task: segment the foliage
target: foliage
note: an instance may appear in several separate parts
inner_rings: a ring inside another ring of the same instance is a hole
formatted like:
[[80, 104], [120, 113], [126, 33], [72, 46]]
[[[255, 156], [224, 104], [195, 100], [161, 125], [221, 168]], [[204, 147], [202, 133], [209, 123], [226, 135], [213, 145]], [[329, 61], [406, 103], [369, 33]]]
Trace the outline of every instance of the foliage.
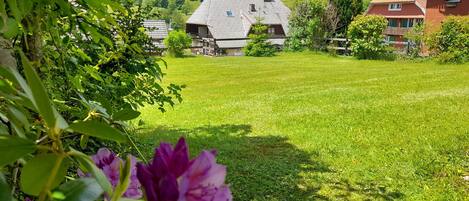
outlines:
[[[145, 104], [157, 104], [162, 112], [166, 104], [175, 105], [175, 100], [180, 102], [180, 86], [172, 85], [165, 87], [160, 84], [163, 74], [158, 59], [149, 54], [154, 48], [149, 37], [145, 34], [142, 24], [143, 17], [138, 7], [127, 6], [123, 7], [116, 3], [106, 1], [90, 6], [84, 1], [83, 5], [67, 3], [59, 4], [54, 3], [44, 4], [37, 1], [29, 1], [32, 12], [26, 11], [15, 20], [16, 24], [23, 28], [14, 36], [25, 40], [16, 40], [15, 46], [23, 47], [23, 51], [39, 70], [40, 77], [45, 81], [45, 86], [52, 95], [52, 99], [56, 100], [59, 110], [63, 113], [65, 118], [72, 120], [88, 115], [83, 99], [92, 99], [107, 110], [110, 115], [125, 108], [137, 109]], [[87, 7], [91, 12], [80, 12]], [[108, 10], [108, 5], [112, 6], [112, 10]], [[13, 10], [8, 5], [7, 10]], [[57, 12], [48, 12], [52, 10]]]
[[[353, 18], [362, 13], [364, 8], [364, 4], [363, 0], [333, 0], [332, 2], [337, 6], [338, 10], [338, 15], [340, 19], [340, 26], [343, 27], [348, 27], [348, 25], [352, 22]], [[343, 29], [346, 30], [348, 29]]]
[[452, 16], [445, 19], [442, 24], [440, 30], [432, 35], [429, 40], [429, 47], [432, 52], [436, 55], [440, 63], [464, 63], [469, 61], [469, 16]]
[[425, 27], [423, 23], [420, 23], [415, 26], [407, 32], [404, 36], [408, 41], [409, 42], [407, 55], [408, 54], [410, 57], [414, 58], [418, 58], [422, 50], [423, 44], [423, 42], [425, 38]]
[[[156, 104], [160, 110], [164, 111], [166, 105], [174, 105], [176, 101], [181, 101], [180, 91], [181, 86], [171, 84], [167, 86], [161, 85], [163, 73], [160, 65], [163, 61], [150, 55], [154, 48], [142, 25], [143, 18], [139, 7], [134, 7], [131, 0], [113, 1], [109, 0], [97, 1], [72, 1], [58, 0], [50, 1], [34, 0], [28, 1], [0, 0], [0, 52], [2, 56], [0, 70], [0, 147], [2, 153], [12, 153], [7, 157], [1, 157], [0, 161], [1, 169], [5, 167], [7, 180], [12, 182], [11, 186], [16, 197], [21, 198], [23, 194], [38, 196], [40, 200], [49, 200], [61, 193], [65, 194], [70, 193], [78, 197], [69, 186], [83, 186], [83, 191], [97, 183], [102, 187], [99, 193], [95, 191], [88, 196], [101, 195], [103, 190], [110, 196], [116, 193], [120, 198], [121, 192], [113, 191], [94, 165], [90, 165], [90, 158], [82, 153], [94, 149], [86, 145], [90, 142], [108, 143], [116, 145], [123, 144], [139, 152], [127, 132], [127, 121], [137, 118], [140, 114], [137, 109], [146, 104]], [[67, 172], [69, 165], [82, 166], [96, 177], [96, 181], [84, 180], [80, 179], [70, 185], [60, 186], [66, 175], [75, 176]], [[57, 187], [65, 192], [52, 192]], [[126, 190], [126, 185], [118, 188]], [[8, 22], [8, 26], [3, 26], [4, 22]], [[19, 62], [2, 62], [6, 60]], [[19, 184], [17, 176], [21, 175]]]
[[[177, 201], [180, 196], [196, 201], [202, 201], [201, 197], [190, 197], [200, 192], [212, 192], [203, 196], [218, 200], [232, 201], [231, 191], [225, 183], [226, 167], [215, 162], [215, 151], [204, 151], [200, 156], [193, 160], [189, 160], [188, 148], [183, 138], [176, 148], [173, 155], [172, 149], [164, 144], [159, 148], [159, 152], [152, 161], [157, 161], [147, 169], [137, 169], [137, 159], [129, 154], [125, 161], [109, 150], [104, 148], [99, 150], [97, 154], [91, 157], [66, 144], [64, 140], [78, 132], [84, 135], [117, 142], [126, 143], [130, 140], [130, 136], [122, 133], [106, 122], [95, 120], [81, 120], [70, 123], [65, 121], [50, 99], [42, 82], [31, 64], [22, 51], [18, 51], [26, 79], [14, 68], [0, 66], [0, 101], [13, 112], [7, 116], [2, 115], [0, 124], [1, 128], [9, 128], [0, 132], [0, 152], [9, 155], [0, 157], [0, 168], [10, 165], [21, 163], [23, 167], [16, 166], [12, 181], [17, 180], [17, 172], [21, 170], [20, 179], [20, 191], [29, 197], [37, 197], [37, 201], [54, 200], [83, 201], [96, 200], [116, 201], [142, 198], [141, 181], [148, 196], [158, 192], [162, 197], [145, 197], [146, 201], [169, 200]], [[4, 201], [13, 201], [12, 192], [2, 174], [0, 174], [0, 198]], [[74, 165], [79, 168], [78, 174], [81, 178], [72, 179], [67, 182], [66, 177], [76, 176], [67, 172]], [[156, 178], [160, 175], [164, 175], [158, 183], [148, 185], [148, 179]], [[12, 130], [11, 126], [17, 126], [22, 129], [28, 129], [24, 133]], [[20, 123], [10, 123], [21, 118]], [[171, 186], [176, 182], [180, 182], [179, 186]], [[166, 199], [165, 195], [172, 195], [171, 199]], [[156, 175], [153, 177], [146, 177], [147, 174]], [[36, 125], [32, 128], [33, 120]], [[18, 186], [16, 182], [12, 186]], [[158, 184], [164, 184], [155, 188]], [[142, 160], [146, 161], [143, 155]], [[177, 171], [178, 175], [173, 175]]]
[[164, 39], [164, 43], [170, 56], [179, 57], [185, 56], [184, 55], [184, 50], [190, 47], [192, 43], [192, 40], [190, 36], [183, 31], [173, 31], [169, 33], [168, 37]]
[[253, 56], [257, 57], [270, 56], [274, 56], [276, 51], [274, 46], [268, 41], [268, 37], [269, 37], [267, 32], [268, 26], [263, 24], [262, 23], [258, 21], [257, 23], [252, 26], [252, 33], [249, 34], [249, 39], [250, 39], [248, 43], [244, 49], [244, 52], [246, 56]]
[[387, 21], [383, 16], [369, 15], [365, 16], [361, 15], [356, 17], [349, 27], [348, 31], [348, 35], [351, 41], [351, 50], [353, 55], [359, 59], [377, 59], [385, 57], [389, 54], [390, 50], [388, 46], [385, 44], [383, 32], [387, 26]]
[[286, 46], [287, 50], [294, 51], [298, 51], [306, 49], [310, 49], [315, 50], [320, 49], [324, 49], [325, 45], [324, 39], [327, 35], [327, 26], [325, 22], [325, 17], [327, 2], [320, 0], [319, 1], [313, 0], [303, 0], [299, 2], [298, 1], [290, 17], [289, 24], [290, 29], [289, 33], [289, 37], [286, 42]]
[[221, 57], [213, 58], [201, 56], [182, 59], [169, 58], [168, 80], [183, 80], [190, 86], [194, 86], [185, 97], [188, 101], [170, 113], [156, 114], [150, 106], [141, 110], [143, 119], [147, 124], [145, 130], [141, 130], [137, 136], [139, 146], [147, 157], [153, 156], [154, 147], [161, 141], [176, 143], [180, 135], [184, 135], [192, 153], [197, 153], [208, 147], [216, 147], [218, 151], [217, 161], [228, 166], [227, 180], [231, 185], [234, 199], [242, 201], [257, 200], [301, 201], [320, 200], [466, 200], [467, 188], [462, 177], [467, 175], [467, 166], [469, 103], [469, 65], [439, 65], [431, 61], [406, 61], [359, 60], [349, 57], [331, 57], [324, 53], [302, 52], [282, 52], [274, 57]]
[[141, 4], [143, 8], [146, 8], [147, 12], [142, 15], [147, 15], [147, 19], [152, 19], [156, 18], [158, 19], [162, 19], [169, 23], [172, 29], [177, 30], [184, 30], [185, 26], [185, 22], [187, 18], [187, 15], [191, 14], [195, 10], [199, 4], [199, 1], [171, 0], [144, 0]]
[[[90, 121], [81, 121], [74, 123], [67, 123], [62, 116], [58, 113], [38, 75], [31, 64], [23, 53], [19, 51], [21, 63], [26, 79], [22, 77], [18, 71], [9, 67], [0, 67], [0, 75], [3, 84], [0, 90], [0, 100], [2, 104], [2, 113], [7, 107], [11, 111], [6, 116], [2, 116], [0, 126], [10, 128], [0, 133], [0, 148], [2, 153], [13, 152], [9, 157], [1, 157], [0, 162], [1, 167], [12, 164], [19, 159], [24, 164], [21, 170], [20, 185], [21, 191], [29, 195], [38, 196], [38, 200], [52, 200], [57, 193], [52, 193], [55, 188], [60, 186], [65, 179], [68, 167], [74, 162], [82, 166], [94, 176], [96, 182], [110, 195], [114, 193], [109, 187], [109, 181], [100, 177], [101, 172], [93, 165], [88, 162], [92, 160], [84, 154], [66, 145], [63, 140], [74, 134], [74, 125]], [[100, 126], [89, 125], [82, 133], [87, 136], [91, 135], [99, 138], [118, 141], [127, 141], [127, 137], [119, 131], [103, 123], [95, 123]], [[86, 191], [73, 196], [87, 195]], [[77, 189], [68, 189], [76, 192]], [[18, 175], [12, 175], [15, 179]], [[66, 191], [59, 194], [67, 194]], [[129, 174], [123, 171], [124, 175]], [[70, 200], [75, 199], [70, 196]], [[102, 189], [99, 194], [103, 193]], [[17, 184], [13, 184], [15, 188]]]

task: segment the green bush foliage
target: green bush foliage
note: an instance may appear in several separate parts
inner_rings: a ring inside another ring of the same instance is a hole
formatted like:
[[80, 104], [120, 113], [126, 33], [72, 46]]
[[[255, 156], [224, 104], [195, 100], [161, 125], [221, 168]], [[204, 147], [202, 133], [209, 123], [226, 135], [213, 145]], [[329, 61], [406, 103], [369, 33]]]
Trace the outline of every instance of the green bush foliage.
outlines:
[[340, 19], [340, 26], [347, 27], [352, 21], [354, 17], [358, 15], [362, 12], [364, 8], [364, 4], [363, 0], [335, 0], [331, 1], [336, 5], [338, 11], [338, 15]]
[[164, 41], [164, 43], [167, 49], [167, 51], [170, 56], [177, 57], [183, 57], [184, 55], [184, 50], [190, 47], [192, 43], [192, 39], [183, 31], [172, 31]]
[[383, 16], [369, 15], [366, 16], [362, 15], [358, 15], [352, 22], [349, 27], [348, 31], [348, 35], [351, 41], [351, 50], [353, 55], [359, 59], [378, 59], [382, 58], [389, 57], [390, 51], [390, 47], [385, 43], [384, 38], [383, 32], [387, 25], [387, 20]]
[[430, 50], [435, 54], [437, 58], [440, 63], [464, 63], [469, 61], [469, 16], [451, 16], [444, 20], [439, 31], [435, 33], [430, 37], [428, 42]]
[[[86, 160], [90, 158], [80, 152], [88, 153], [97, 147], [89, 147], [87, 142], [92, 142], [99, 147], [105, 143], [117, 144], [137, 150], [137, 146], [130, 146], [131, 136], [127, 135], [128, 121], [136, 118], [141, 114], [136, 110], [146, 104], [157, 105], [163, 112], [167, 105], [172, 105], [181, 100], [180, 92], [182, 86], [171, 84], [166, 86], [161, 83], [163, 77], [162, 66], [165, 62], [150, 54], [155, 48], [142, 25], [143, 18], [141, 8], [132, 5], [133, 0], [107, 1], [46, 1], [40, 0], [20, 1], [0, 0], [0, 53], [19, 62], [0, 62], [0, 137], [0, 143], [1, 153], [6, 153], [5, 149], [20, 153], [5, 161], [0, 161], [0, 168], [6, 167], [4, 172], [8, 181], [16, 180], [18, 176], [21, 169], [24, 164], [28, 165], [31, 158], [40, 158], [45, 155], [54, 162], [61, 171], [55, 175], [48, 172], [33, 178], [21, 178], [22, 183], [13, 182], [10, 186], [20, 190], [14, 191], [15, 197], [22, 198], [23, 193], [35, 196], [39, 195], [40, 200], [51, 200], [51, 191], [66, 178], [61, 166], [66, 170], [72, 159], [75, 165], [83, 165], [79, 160]], [[54, 185], [43, 185], [45, 180]], [[8, 22], [8, 26], [3, 26], [4, 22]], [[15, 52], [9, 55], [3, 52]]]
[[324, 38], [327, 34], [326, 30], [326, 26], [324, 22], [324, 14], [326, 10], [327, 3], [324, 1], [303, 0], [299, 2], [298, 1], [290, 17], [289, 24], [290, 29], [289, 33], [289, 37], [285, 44], [287, 50], [292, 51], [300, 51], [306, 49], [316, 50], [321, 49], [325, 47], [325, 43]]
[[268, 41], [268, 36], [267, 31], [268, 27], [259, 22], [255, 24], [254, 24], [252, 28], [253, 33], [249, 34], [249, 38], [250, 40], [247, 45], [244, 49], [244, 52], [246, 56], [264, 57], [267, 56], [274, 56], [276, 51], [275, 47]]
[[420, 23], [415, 26], [407, 32], [404, 36], [408, 41], [409, 42], [408, 49], [407, 53], [409, 57], [414, 58], [416, 58], [420, 57], [420, 53], [422, 52], [423, 42], [425, 38], [425, 27], [423, 23]]
[[[58, 109], [68, 121], [88, 116], [87, 106], [82, 103], [81, 99], [92, 100], [102, 107], [106, 108], [110, 115], [125, 108], [131, 107], [137, 109], [145, 104], [159, 105], [163, 112], [165, 105], [173, 105], [180, 100], [180, 86], [171, 84], [164, 87], [160, 82], [163, 77], [160, 59], [156, 58], [150, 54], [155, 48], [142, 26], [143, 17], [140, 8], [127, 3], [124, 7], [117, 2], [109, 1], [93, 4], [96, 7], [90, 7], [87, 1], [76, 4], [68, 3], [58, 4], [53, 2], [45, 3], [39, 0], [33, 0], [27, 5], [21, 5], [20, 15], [15, 15], [11, 12], [5, 13], [4, 17], [13, 23], [11, 29], [4, 29], [2, 35], [16, 47], [21, 47], [26, 56], [33, 62], [52, 99], [56, 100]], [[15, 5], [7, 4], [6, 10], [14, 10]], [[82, 12], [83, 9], [90, 9], [90, 12]]]

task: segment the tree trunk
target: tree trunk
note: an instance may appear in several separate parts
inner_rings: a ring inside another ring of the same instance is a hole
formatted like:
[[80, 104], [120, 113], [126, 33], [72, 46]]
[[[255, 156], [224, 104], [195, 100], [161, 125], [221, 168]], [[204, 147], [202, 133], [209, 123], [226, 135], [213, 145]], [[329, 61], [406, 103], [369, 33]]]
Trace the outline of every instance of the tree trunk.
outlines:
[[39, 23], [40, 25], [40, 20], [38, 16], [36, 15], [37, 16], [33, 16], [25, 18], [22, 23], [24, 27], [26, 27], [31, 30], [31, 34], [27, 34], [22, 44], [23, 44], [23, 51], [30, 61], [36, 63], [34, 62], [40, 63], [42, 59], [42, 40], [40, 28]]

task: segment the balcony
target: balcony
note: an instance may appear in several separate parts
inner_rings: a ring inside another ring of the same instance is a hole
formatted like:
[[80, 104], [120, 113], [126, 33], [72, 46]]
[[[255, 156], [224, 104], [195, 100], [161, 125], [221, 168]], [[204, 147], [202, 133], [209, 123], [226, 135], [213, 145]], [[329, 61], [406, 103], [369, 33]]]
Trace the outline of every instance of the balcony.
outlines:
[[389, 26], [385, 29], [384, 34], [387, 35], [403, 35], [408, 32], [411, 28], [403, 27], [389, 27]]

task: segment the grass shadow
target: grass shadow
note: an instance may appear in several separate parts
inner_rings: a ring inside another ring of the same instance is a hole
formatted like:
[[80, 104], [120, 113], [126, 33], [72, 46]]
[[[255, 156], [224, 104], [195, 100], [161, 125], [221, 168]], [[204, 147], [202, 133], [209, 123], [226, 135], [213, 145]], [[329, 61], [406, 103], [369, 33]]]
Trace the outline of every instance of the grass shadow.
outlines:
[[[274, 135], [260, 136], [250, 136], [252, 129], [250, 125], [217, 125], [215, 126], [205, 126], [187, 129], [168, 127], [159, 127], [155, 129], [140, 131], [137, 142], [149, 159], [152, 155], [153, 149], [162, 141], [175, 143], [180, 136], [184, 136], [189, 144], [192, 157], [204, 149], [216, 148], [218, 152], [218, 162], [228, 167], [227, 181], [231, 186], [235, 200], [330, 200], [343, 199], [348, 200], [351, 194], [360, 194], [370, 198], [399, 198], [400, 194], [391, 194], [381, 188], [369, 187], [369, 185], [359, 186], [346, 181], [323, 183], [327, 181], [320, 177], [309, 178], [306, 182], [303, 178], [304, 173], [311, 175], [335, 174], [329, 166], [319, 160], [319, 152], [308, 153], [289, 143], [288, 138]], [[328, 196], [321, 195], [319, 192], [326, 185], [339, 194]]]

